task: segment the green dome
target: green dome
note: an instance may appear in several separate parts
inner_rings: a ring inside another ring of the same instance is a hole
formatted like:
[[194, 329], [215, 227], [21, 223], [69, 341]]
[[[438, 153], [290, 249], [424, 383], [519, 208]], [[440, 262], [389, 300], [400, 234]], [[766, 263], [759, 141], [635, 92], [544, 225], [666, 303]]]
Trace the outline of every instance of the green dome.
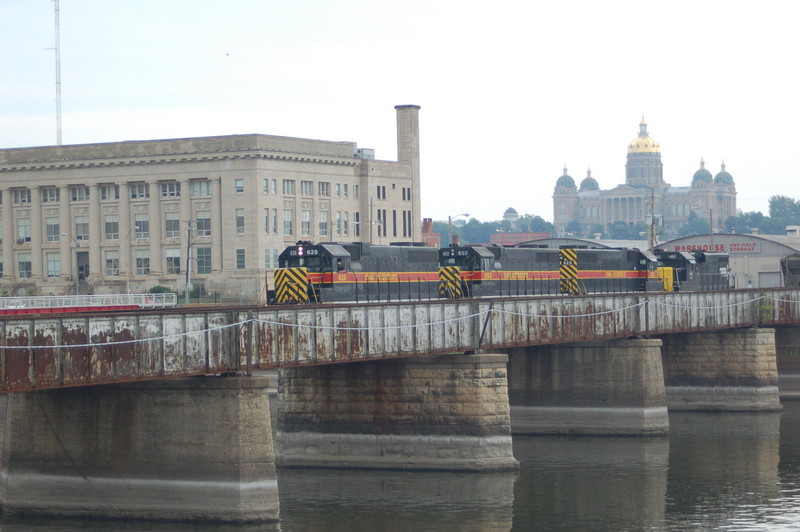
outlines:
[[598, 182], [591, 176], [591, 172], [590, 168], [587, 172], [587, 176], [581, 181], [579, 191], [596, 191], [600, 189]]
[[558, 178], [556, 185], [556, 187], [575, 187], [575, 182], [572, 177], [568, 175], [566, 166], [563, 170], [563, 175]]
[[721, 170], [714, 178], [714, 182], [717, 184], [730, 185], [734, 184], [733, 178], [730, 173], [725, 170], [725, 166], [724, 161], [721, 165]]
[[713, 178], [711, 172], [704, 168], [704, 162], [702, 159], [700, 163], [700, 168], [695, 172], [693, 176], [692, 183], [705, 182], [709, 183], [713, 182]]

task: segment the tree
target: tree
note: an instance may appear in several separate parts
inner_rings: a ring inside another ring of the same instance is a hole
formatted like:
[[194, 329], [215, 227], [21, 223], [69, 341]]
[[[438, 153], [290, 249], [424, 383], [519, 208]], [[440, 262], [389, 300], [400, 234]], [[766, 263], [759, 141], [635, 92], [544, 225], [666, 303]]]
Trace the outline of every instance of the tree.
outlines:
[[776, 195], [769, 198], [769, 216], [772, 218], [781, 219], [786, 221], [788, 225], [800, 223], [800, 202], [786, 196]]
[[710, 233], [710, 225], [708, 220], [700, 217], [693, 211], [689, 215], [687, 223], [678, 230], [677, 236], [681, 237], [704, 234]]
[[582, 230], [580, 224], [577, 220], [571, 220], [567, 225], [565, 229], [568, 234], [577, 238], [582, 238]]

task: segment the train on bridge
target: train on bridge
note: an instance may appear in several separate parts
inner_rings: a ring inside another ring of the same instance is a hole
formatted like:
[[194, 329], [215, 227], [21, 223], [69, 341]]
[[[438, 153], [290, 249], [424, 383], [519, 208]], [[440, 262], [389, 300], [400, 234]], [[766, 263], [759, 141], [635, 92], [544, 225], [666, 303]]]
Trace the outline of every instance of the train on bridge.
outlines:
[[541, 247], [533, 245], [499, 246], [453, 246], [438, 249], [416, 245], [372, 245], [368, 243], [327, 242], [315, 244], [301, 241], [283, 250], [279, 257], [279, 266], [274, 275], [274, 289], [268, 291], [268, 303], [313, 303], [337, 301], [380, 301], [525, 295], [542, 295], [713, 290], [729, 288], [728, 255], [723, 253], [681, 252], [657, 249], [650, 251], [629, 248], [607, 249]]

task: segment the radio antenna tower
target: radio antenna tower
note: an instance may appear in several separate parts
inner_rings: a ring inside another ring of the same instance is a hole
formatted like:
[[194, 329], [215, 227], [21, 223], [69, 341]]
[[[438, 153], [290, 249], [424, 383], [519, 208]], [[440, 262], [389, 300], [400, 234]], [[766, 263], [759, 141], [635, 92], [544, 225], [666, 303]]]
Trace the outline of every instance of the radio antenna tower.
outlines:
[[60, 49], [60, 13], [59, 0], [53, 0], [54, 4], [55, 28], [55, 66], [56, 80], [55, 84], [56, 88], [56, 111], [57, 133], [57, 145], [62, 146], [61, 100], [61, 72]]

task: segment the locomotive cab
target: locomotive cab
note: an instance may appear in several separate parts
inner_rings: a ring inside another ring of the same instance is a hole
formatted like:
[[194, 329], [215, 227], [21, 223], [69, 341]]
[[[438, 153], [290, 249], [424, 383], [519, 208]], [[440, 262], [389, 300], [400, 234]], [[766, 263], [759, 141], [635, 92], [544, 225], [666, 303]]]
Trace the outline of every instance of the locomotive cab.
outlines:
[[279, 256], [279, 268], [306, 268], [308, 273], [322, 273], [347, 270], [350, 266], [351, 256], [340, 244], [326, 243], [314, 245], [310, 242], [298, 241], [295, 246], [288, 246]]

